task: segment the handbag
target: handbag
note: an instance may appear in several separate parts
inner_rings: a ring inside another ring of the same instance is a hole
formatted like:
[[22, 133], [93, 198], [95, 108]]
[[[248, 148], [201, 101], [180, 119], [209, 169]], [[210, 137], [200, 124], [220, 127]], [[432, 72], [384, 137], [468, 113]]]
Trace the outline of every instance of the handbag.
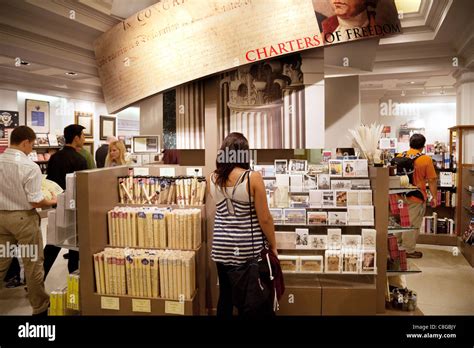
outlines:
[[[233, 303], [239, 310], [239, 314], [245, 317], [259, 318], [273, 316], [275, 311], [279, 309], [277, 291], [275, 285], [275, 275], [279, 276], [278, 284], [279, 292], [284, 288], [283, 278], [278, 258], [264, 245], [263, 249], [258, 257], [253, 256], [247, 260], [244, 264], [235, 268], [229, 272], [229, 277], [232, 287], [232, 299]], [[254, 251], [254, 239], [250, 187], [250, 170], [248, 173], [248, 182], [250, 221], [252, 240], [252, 251]]]

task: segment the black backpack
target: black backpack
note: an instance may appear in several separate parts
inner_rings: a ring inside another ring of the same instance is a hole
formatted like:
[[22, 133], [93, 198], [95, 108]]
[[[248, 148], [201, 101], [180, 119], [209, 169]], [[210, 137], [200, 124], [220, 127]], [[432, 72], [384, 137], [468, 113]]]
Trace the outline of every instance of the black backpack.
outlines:
[[[407, 151], [403, 152], [401, 157], [396, 157], [391, 160], [391, 165], [396, 167], [396, 174], [399, 176], [407, 175], [409, 179], [410, 184], [414, 186], [414, 182], [413, 175], [415, 170], [414, 165], [415, 160], [424, 155], [423, 153], [419, 153], [415, 155], [407, 155]], [[406, 196], [414, 196], [420, 198], [424, 200], [423, 194], [419, 191], [414, 191], [407, 194]]]

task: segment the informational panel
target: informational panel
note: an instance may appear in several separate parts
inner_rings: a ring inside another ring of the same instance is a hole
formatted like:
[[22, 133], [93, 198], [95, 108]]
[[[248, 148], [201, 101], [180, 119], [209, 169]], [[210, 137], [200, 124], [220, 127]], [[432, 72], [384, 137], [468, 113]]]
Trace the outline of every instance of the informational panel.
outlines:
[[[109, 112], [114, 113], [137, 101], [167, 89], [196, 79], [243, 65], [329, 44], [374, 36], [400, 32], [400, 27], [379, 25], [373, 19], [374, 8], [368, 5], [378, 2], [362, 0], [263, 0], [162, 0], [118, 24], [95, 41], [94, 47], [106, 104]], [[318, 4], [323, 4], [333, 11], [325, 15], [318, 12]], [[393, 0], [379, 0], [383, 4], [395, 9]], [[351, 23], [367, 27], [356, 30], [350, 27]], [[321, 25], [326, 18], [328, 25]], [[320, 35], [322, 29], [326, 35]], [[352, 17], [362, 20], [354, 21]]]

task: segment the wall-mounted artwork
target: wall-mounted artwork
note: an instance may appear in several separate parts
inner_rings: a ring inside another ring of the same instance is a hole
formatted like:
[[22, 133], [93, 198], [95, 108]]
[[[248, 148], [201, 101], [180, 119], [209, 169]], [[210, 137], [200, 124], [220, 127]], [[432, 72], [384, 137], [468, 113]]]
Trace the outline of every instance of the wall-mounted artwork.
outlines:
[[301, 58], [298, 54], [281, 58], [257, 63], [239, 68], [226, 74], [221, 78], [220, 85], [218, 119], [218, 129], [221, 140], [225, 138], [230, 132], [238, 132], [244, 134], [248, 140], [251, 149], [292, 149], [305, 148], [306, 142], [306, 128], [303, 74], [301, 70]]
[[100, 119], [100, 140], [106, 140], [108, 136], [116, 136], [116, 117], [106, 116], [102, 116], [101, 114]]
[[37, 133], [49, 133], [50, 127], [50, 109], [49, 102], [45, 101], [42, 101], [26, 99], [25, 103], [26, 121], [26, 125], [33, 129]]
[[84, 127], [84, 128], [83, 132], [86, 137], [93, 137], [93, 113], [75, 111], [75, 123], [80, 125]]
[[3, 126], [3, 128], [13, 128], [19, 126], [19, 113], [15, 111], [12, 111], [0, 110], [0, 126]]

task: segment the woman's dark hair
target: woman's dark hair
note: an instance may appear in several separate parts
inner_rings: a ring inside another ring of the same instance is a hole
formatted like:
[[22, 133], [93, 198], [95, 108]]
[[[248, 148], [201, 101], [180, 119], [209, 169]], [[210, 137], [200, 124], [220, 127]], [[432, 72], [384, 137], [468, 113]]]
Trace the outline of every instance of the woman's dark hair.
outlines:
[[27, 140], [31, 142], [35, 140], [36, 139], [36, 135], [34, 131], [29, 127], [25, 126], [18, 126], [13, 130], [11, 134], [10, 143], [13, 145], [18, 145], [25, 140]]
[[410, 139], [410, 146], [412, 149], [416, 149], [418, 150], [422, 149], [425, 145], [426, 140], [424, 136], [421, 134], [415, 133], [417, 134], [413, 134]]
[[242, 133], [233, 132], [226, 137], [222, 143], [216, 159], [216, 168], [215, 172], [216, 176], [216, 184], [221, 187], [225, 187], [230, 174], [234, 168], [238, 167], [247, 170], [250, 168], [250, 154], [248, 141]]

